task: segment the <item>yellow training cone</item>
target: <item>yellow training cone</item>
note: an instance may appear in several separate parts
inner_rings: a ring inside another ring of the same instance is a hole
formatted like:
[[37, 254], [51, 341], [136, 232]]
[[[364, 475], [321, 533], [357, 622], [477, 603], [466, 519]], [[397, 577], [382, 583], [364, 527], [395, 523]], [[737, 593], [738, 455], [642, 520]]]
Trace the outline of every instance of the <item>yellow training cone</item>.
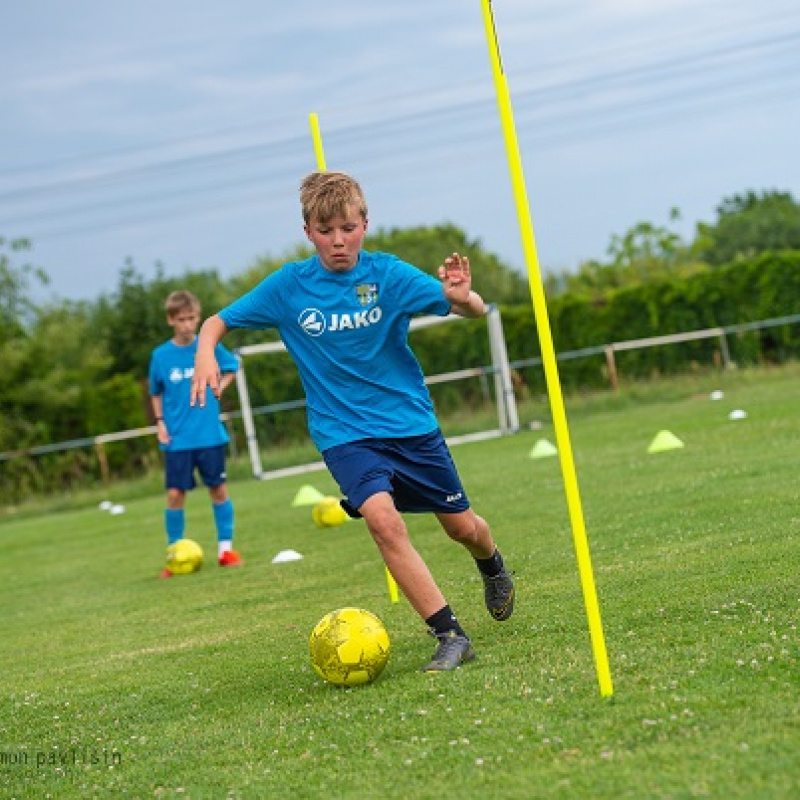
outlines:
[[292, 507], [301, 506], [315, 505], [326, 496], [311, 485], [303, 485], [298, 491], [292, 503]]
[[684, 443], [677, 437], [668, 430], [661, 430], [655, 437], [649, 446], [647, 452], [652, 454], [685, 447]]

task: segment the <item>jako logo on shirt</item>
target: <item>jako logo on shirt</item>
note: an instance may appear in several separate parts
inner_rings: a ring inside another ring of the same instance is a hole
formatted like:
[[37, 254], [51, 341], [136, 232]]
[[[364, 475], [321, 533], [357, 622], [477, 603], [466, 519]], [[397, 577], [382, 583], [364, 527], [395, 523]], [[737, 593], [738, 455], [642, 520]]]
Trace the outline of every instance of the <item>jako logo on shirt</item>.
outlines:
[[170, 370], [169, 379], [172, 383], [178, 383], [184, 379], [192, 379], [194, 372], [194, 368], [192, 367], [186, 368], [174, 367]]
[[328, 319], [316, 308], [307, 308], [299, 314], [298, 322], [305, 332], [312, 336], [316, 337], [327, 331], [336, 332], [368, 327], [377, 323], [382, 317], [382, 311], [380, 307], [375, 307], [368, 310], [352, 313], [332, 313]]

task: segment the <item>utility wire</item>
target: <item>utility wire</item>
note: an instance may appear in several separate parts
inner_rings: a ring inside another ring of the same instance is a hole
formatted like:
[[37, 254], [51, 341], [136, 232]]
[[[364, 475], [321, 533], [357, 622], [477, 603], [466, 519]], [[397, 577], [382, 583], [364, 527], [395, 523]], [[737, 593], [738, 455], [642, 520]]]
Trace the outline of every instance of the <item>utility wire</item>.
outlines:
[[[735, 44], [728, 44], [688, 56], [659, 59], [650, 63], [531, 88], [513, 95], [518, 124], [526, 141], [534, 142], [538, 149], [585, 141], [620, 130], [628, 131], [680, 113], [707, 114], [746, 102], [751, 107], [798, 95], [800, 70], [776, 57], [787, 55], [795, 61], [800, 31], [792, 31]], [[269, 202], [263, 189], [257, 195], [241, 193], [241, 189], [290, 178], [308, 161], [308, 137], [304, 134], [207, 153], [162, 160], [85, 177], [64, 179], [1, 192], [0, 203], [17, 207], [17, 217], [4, 216], [3, 225], [34, 225], [85, 213], [107, 217], [104, 222], [44, 229], [35, 238], [55, 238], [157, 220], [219, 206], [222, 192], [236, 195], [226, 200], [226, 206]], [[412, 154], [416, 163], [441, 162], [457, 147], [459, 152], [479, 150], [496, 132], [493, 97], [485, 97], [335, 128], [325, 134], [329, 150], [340, 153], [358, 147], [359, 162], [378, 163]], [[167, 182], [170, 188], [127, 193], [124, 198], [81, 204], [75, 200], [82, 193], [103, 191], [138, 182]], [[762, 52], [771, 58], [756, 71], [743, 57]], [[147, 204], [149, 213], [133, 216], [113, 213]], [[49, 204], [63, 197], [69, 205], [60, 209], [41, 210], [41, 202]], [[729, 68], [732, 59], [737, 72], [720, 76], [714, 72], [722, 61]], [[20, 207], [38, 200], [39, 209], [26, 213]], [[593, 104], [575, 108], [575, 101], [589, 97]], [[193, 183], [177, 189], [174, 181], [180, 177]], [[202, 201], [185, 203], [185, 197], [204, 196]], [[168, 210], [171, 201], [181, 201], [180, 208]], [[627, 89], [632, 96], [619, 97], [620, 89]]]

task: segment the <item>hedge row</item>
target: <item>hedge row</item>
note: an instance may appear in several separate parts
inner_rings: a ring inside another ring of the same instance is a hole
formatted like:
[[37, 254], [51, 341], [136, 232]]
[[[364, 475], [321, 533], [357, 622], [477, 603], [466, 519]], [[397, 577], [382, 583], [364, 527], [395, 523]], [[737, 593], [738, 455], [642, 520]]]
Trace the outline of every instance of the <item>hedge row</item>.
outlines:
[[[739, 262], [685, 278], [665, 280], [619, 290], [598, 303], [567, 295], [550, 300], [548, 314], [556, 353], [565, 354], [629, 340], [711, 328], [735, 326], [800, 313], [800, 251], [786, 251]], [[99, 472], [93, 452], [76, 449], [45, 456], [24, 458], [0, 463], [0, 477], [4, 486], [4, 505], [32, 494], [76, 488], [98, 482]], [[429, 375], [491, 364], [488, 335], [485, 320], [470, 320], [414, 332], [410, 340], [425, 373]], [[618, 353], [617, 368], [626, 380], [687, 372], [697, 363], [710, 365], [720, 357], [718, 339], [708, 339]], [[517, 385], [544, 394], [545, 384], [541, 367], [523, 365], [540, 357], [538, 332], [531, 305], [500, 306], [509, 359], [517, 365]], [[800, 323], [747, 331], [726, 337], [731, 357], [740, 366], [771, 362], [780, 363], [800, 357]], [[245, 364], [253, 407], [301, 400], [302, 390], [295, 368], [287, 356], [247, 358]], [[142, 425], [142, 409], [147, 407], [145, 380], [126, 372], [96, 388], [95, 403], [131, 420], [130, 428]], [[431, 389], [439, 414], [446, 415], [484, 407], [488, 398], [490, 381], [476, 379], [435, 385]], [[130, 477], [150, 469], [159, 460], [154, 437], [108, 446], [106, 456], [114, 477]], [[566, 391], [610, 386], [603, 353], [559, 361], [559, 376]], [[306, 438], [304, 413], [300, 410], [288, 413], [258, 415], [259, 440], [273, 447]], [[226, 393], [225, 406], [229, 411], [239, 408], [234, 388]], [[246, 450], [245, 442], [237, 442], [240, 451]]]

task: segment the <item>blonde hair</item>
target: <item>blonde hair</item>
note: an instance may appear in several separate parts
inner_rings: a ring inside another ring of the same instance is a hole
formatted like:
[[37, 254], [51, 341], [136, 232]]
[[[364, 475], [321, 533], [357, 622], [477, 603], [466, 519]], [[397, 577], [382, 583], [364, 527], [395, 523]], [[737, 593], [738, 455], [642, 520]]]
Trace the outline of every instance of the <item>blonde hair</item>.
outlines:
[[166, 300], [165, 305], [166, 314], [170, 318], [174, 317], [183, 312], [190, 311], [194, 311], [199, 315], [202, 311], [200, 302], [194, 294], [186, 290], [178, 290], [170, 293]]
[[367, 205], [361, 187], [355, 179], [342, 172], [311, 172], [300, 184], [300, 197], [304, 222], [308, 224], [313, 219], [319, 222], [326, 223], [336, 216], [347, 216], [350, 207], [355, 205], [363, 220], [367, 219]]

